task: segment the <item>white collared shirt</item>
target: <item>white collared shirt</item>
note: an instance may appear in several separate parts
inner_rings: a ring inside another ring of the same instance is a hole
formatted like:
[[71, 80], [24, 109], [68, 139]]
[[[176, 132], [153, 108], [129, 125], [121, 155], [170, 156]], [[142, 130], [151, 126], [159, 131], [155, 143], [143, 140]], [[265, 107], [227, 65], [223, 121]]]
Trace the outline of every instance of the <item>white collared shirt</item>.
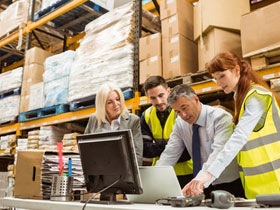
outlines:
[[[217, 156], [231, 135], [233, 131], [234, 127], [232, 121], [232, 116], [228, 113], [222, 109], [209, 106], [202, 104], [201, 112], [196, 124], [200, 125], [199, 132], [200, 137], [201, 159], [202, 171], [206, 171], [210, 165], [214, 162]], [[192, 124], [187, 123], [179, 117], [177, 117], [173, 130], [171, 134], [167, 145], [156, 164], [157, 165], [169, 165], [174, 166], [181, 155], [185, 147], [186, 147], [192, 158]], [[231, 182], [239, 178], [239, 174], [238, 167], [236, 159], [234, 159], [229, 166], [225, 169], [221, 175], [213, 184], [218, 184]]]
[[119, 130], [120, 126], [120, 120], [121, 116], [120, 115], [117, 119], [112, 121], [111, 124], [110, 126], [110, 124], [107, 120], [103, 121], [101, 125], [102, 132], [110, 131]]

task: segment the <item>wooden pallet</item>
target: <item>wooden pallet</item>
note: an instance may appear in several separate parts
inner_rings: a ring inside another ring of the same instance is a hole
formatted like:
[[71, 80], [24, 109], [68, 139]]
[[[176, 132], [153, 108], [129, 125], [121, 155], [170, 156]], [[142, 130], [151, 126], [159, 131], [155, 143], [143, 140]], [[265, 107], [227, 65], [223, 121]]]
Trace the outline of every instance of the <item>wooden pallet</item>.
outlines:
[[8, 126], [13, 124], [17, 123], [18, 119], [18, 116], [14, 117], [12, 117], [12, 118], [8, 120], [4, 120], [3, 122], [0, 122], [0, 127]]
[[41, 118], [48, 117], [56, 115], [70, 111], [69, 110], [69, 105], [67, 104], [63, 104], [61, 105], [57, 105], [49, 107], [47, 107], [39, 109], [33, 110], [26, 112], [20, 113], [19, 116], [19, 121], [22, 122], [39, 119]]
[[280, 49], [274, 49], [276, 50], [261, 53], [257, 55], [255, 55], [251, 57], [250, 58], [251, 63], [252, 67], [254, 70], [258, 70], [266, 68], [269, 66], [274, 65], [280, 64]]
[[15, 88], [17, 89], [7, 91], [2, 93], [0, 93], [0, 99], [6, 98], [7, 97], [16, 95], [20, 95], [21, 91], [21, 88]]
[[181, 76], [176, 77], [171, 79], [168, 79], [166, 80], [169, 86], [170, 87], [172, 88], [179, 84], [186, 84], [190, 85], [196, 83], [206, 81], [213, 78], [211, 76], [207, 71], [200, 71], [202, 72], [191, 73]]
[[25, 23], [22, 23], [18, 26], [17, 26], [13, 29], [1, 36], [0, 37], [0, 41], [1, 41], [7, 38], [8, 37], [9, 37], [18, 32], [19, 32], [19, 30], [24, 28], [26, 25]]
[[[80, 99], [70, 103], [70, 111], [74, 111], [87, 108], [95, 107], [95, 101], [96, 95], [93, 95], [88, 97]], [[125, 101], [126, 100], [130, 99], [134, 97], [134, 92], [130, 89], [132, 88], [126, 88], [122, 89], [124, 97]]]

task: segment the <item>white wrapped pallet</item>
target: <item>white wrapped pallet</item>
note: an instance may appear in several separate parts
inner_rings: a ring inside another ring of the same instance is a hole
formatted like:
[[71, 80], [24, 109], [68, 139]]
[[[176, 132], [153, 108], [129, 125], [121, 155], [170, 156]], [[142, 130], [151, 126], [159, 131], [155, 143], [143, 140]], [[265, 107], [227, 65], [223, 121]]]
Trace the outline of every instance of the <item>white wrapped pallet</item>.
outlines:
[[45, 101], [44, 106], [47, 107], [62, 104], [67, 104], [68, 102], [68, 92], [69, 78], [68, 76], [48, 82], [44, 83], [44, 89]]
[[52, 81], [58, 79], [62, 77], [69, 76], [72, 64], [74, 60], [75, 55], [75, 51], [69, 50], [62, 53], [52, 56], [49, 57], [45, 60], [44, 65], [45, 72], [43, 74], [43, 79], [44, 83]]
[[29, 1], [25, 0], [20, 0], [13, 3], [5, 10], [1, 13], [0, 29], [0, 37], [13, 30], [20, 26], [22, 25], [20, 24], [26, 24], [27, 22], [28, 15]]
[[134, 16], [133, 3], [129, 3], [105, 14], [88, 24], [85, 29], [86, 34], [84, 38], [81, 40], [80, 45], [76, 52], [76, 56], [71, 69], [69, 83], [69, 102], [71, 102], [94, 95], [101, 84], [107, 81], [112, 81], [118, 84], [121, 88], [133, 86], [133, 54], [134, 50], [133, 46]]
[[45, 60], [44, 65], [45, 71], [43, 75], [44, 87], [44, 107], [47, 107], [55, 105], [64, 104], [68, 103], [68, 97], [69, 79], [69, 75], [74, 58], [74, 57], [76, 53], [74, 51], [70, 50], [59, 54], [49, 57]]
[[21, 87], [22, 79], [23, 69], [24, 68], [20, 67], [13, 70], [5, 72], [0, 74], [0, 93], [4, 93], [8, 91], [16, 89], [20, 87]]
[[6, 97], [0, 100], [0, 112], [1, 114], [0, 123], [2, 123], [14, 120], [19, 114], [19, 113], [20, 95], [14, 95], [12, 96]]

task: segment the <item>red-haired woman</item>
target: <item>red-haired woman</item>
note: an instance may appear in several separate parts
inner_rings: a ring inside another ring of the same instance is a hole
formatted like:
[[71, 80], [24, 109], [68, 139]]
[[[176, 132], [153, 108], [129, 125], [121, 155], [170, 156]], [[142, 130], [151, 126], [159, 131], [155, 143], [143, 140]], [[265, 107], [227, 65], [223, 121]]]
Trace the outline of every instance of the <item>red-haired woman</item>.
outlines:
[[225, 145], [223, 149], [217, 157], [215, 162], [210, 166], [204, 174], [190, 182], [183, 191], [186, 194], [198, 194], [203, 192], [203, 186], [209, 184], [216, 178], [218, 178], [221, 173], [233, 159], [236, 155], [240, 170], [240, 174], [246, 197], [250, 199], [255, 197], [260, 194], [267, 194], [280, 193], [280, 101], [279, 96], [273, 92], [263, 80], [253, 70], [248, 62], [240, 60], [234, 53], [227, 51], [215, 56], [207, 66], [207, 69], [225, 93], [229, 93], [234, 92], [235, 108], [235, 113], [234, 122], [236, 127], [232, 135]]

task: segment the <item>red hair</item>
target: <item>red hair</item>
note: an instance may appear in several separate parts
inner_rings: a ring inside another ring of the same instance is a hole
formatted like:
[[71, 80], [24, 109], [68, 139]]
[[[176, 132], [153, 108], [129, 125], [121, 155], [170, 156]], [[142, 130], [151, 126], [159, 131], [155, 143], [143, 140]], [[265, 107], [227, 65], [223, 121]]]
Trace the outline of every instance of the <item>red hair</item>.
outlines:
[[252, 68], [250, 64], [246, 61], [241, 60], [241, 59], [232, 52], [228, 51], [226, 51], [217, 55], [207, 64], [206, 68], [210, 74], [212, 74], [216, 72], [220, 72], [233, 69], [238, 65], [240, 69], [240, 77], [237, 86], [238, 86], [236, 94], [235, 106], [235, 110], [234, 123], [237, 124], [238, 122], [238, 118], [240, 113], [241, 107], [247, 93], [248, 93], [251, 82], [253, 82], [264, 87], [266, 89], [272, 92], [276, 99], [279, 106], [280, 106], [280, 99], [278, 95], [273, 91], [271, 90], [267, 84]]

